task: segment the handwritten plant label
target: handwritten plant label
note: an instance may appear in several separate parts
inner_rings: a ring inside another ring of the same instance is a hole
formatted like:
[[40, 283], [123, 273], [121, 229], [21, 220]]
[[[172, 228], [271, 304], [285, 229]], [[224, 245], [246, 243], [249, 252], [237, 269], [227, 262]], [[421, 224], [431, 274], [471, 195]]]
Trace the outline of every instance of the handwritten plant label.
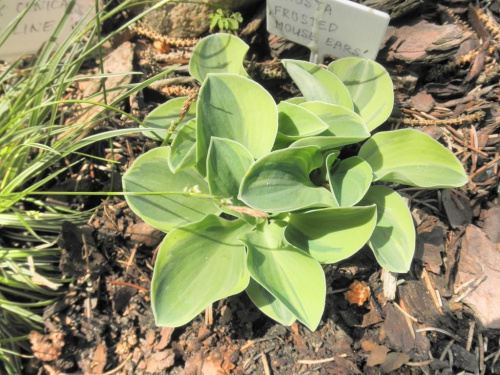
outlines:
[[354, 56], [375, 59], [384, 36], [390, 19], [389, 15], [380, 11], [346, 0], [267, 0], [267, 28], [269, 32], [286, 38], [291, 41], [309, 48], [318, 61], [322, 61], [325, 55], [340, 57]]
[[[0, 60], [11, 61], [25, 54], [36, 53], [43, 43], [48, 41], [63, 16], [66, 9], [70, 3], [70, 0], [38, 0], [26, 14], [9, 37], [4, 44], [0, 46]], [[6, 29], [11, 22], [29, 6], [31, 0], [0, 0], [0, 34]], [[63, 31], [60, 33], [61, 37], [67, 36], [71, 32], [72, 26], [78, 22], [95, 3], [94, 0], [77, 0], [75, 5]]]

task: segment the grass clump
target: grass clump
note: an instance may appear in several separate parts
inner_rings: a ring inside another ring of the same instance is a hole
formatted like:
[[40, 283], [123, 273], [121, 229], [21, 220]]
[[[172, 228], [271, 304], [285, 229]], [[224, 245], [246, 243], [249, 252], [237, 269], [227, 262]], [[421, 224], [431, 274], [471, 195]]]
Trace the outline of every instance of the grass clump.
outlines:
[[[106, 36], [100, 34], [101, 25], [127, 9], [145, 3], [127, 0], [100, 9], [97, 0], [94, 7], [73, 29], [69, 35], [62, 36], [62, 31], [76, 2], [72, 0], [50, 39], [33, 59], [22, 57], [0, 69], [0, 330], [0, 373], [19, 374], [23, 371], [19, 354], [23, 351], [29, 352], [28, 335], [30, 330], [42, 328], [41, 311], [60, 293], [59, 288], [65, 281], [58, 270], [60, 251], [54, 242], [64, 220], [79, 224], [86, 223], [92, 211], [78, 212], [30, 197], [44, 192], [56, 178], [73, 166], [77, 166], [85, 160], [79, 150], [94, 143], [139, 130], [123, 129], [89, 135], [96, 124], [110, 117], [126, 116], [140, 127], [143, 123], [119, 109], [119, 104], [125, 99], [172, 71], [166, 71], [141, 83], [115, 88], [124, 92], [108, 103], [105, 84], [99, 95], [81, 100], [67, 100], [67, 92], [74, 84], [83, 65], [92, 59], [100, 61], [100, 74], [90, 78], [105, 81], [112, 74], [106, 74], [102, 68], [103, 45], [149, 12], [171, 1], [160, 1]], [[65, 125], [76, 107], [85, 104], [105, 108], [84, 122]], [[0, 35], [0, 47], [12, 35], [16, 27], [38, 0], [31, 0], [26, 8]], [[64, 164], [64, 160], [71, 160], [68, 166]]]

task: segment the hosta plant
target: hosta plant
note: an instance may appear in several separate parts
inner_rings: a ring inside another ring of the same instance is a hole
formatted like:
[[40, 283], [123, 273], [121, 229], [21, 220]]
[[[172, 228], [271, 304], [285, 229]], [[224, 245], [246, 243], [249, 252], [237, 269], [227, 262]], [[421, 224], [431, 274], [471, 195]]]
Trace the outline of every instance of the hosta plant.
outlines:
[[[190, 72], [200, 83], [199, 95], [186, 112], [185, 98], [173, 99], [152, 112], [145, 123], [153, 129], [151, 136], [163, 137], [173, 133], [171, 144], [153, 149], [139, 157], [123, 177], [123, 184], [129, 206], [149, 224], [168, 233], [159, 249], [152, 282], [152, 304], [157, 324], [161, 326], [177, 326], [185, 324], [215, 301], [245, 291], [258, 308], [277, 321], [290, 326], [296, 319], [314, 331], [318, 325], [324, 309], [326, 285], [322, 264], [336, 263], [353, 255], [367, 244], [381, 267], [398, 274], [409, 270], [415, 247], [415, 230], [407, 204], [398, 193], [382, 183], [389, 182], [425, 188], [460, 187], [468, 181], [463, 167], [450, 151], [429, 136], [411, 129], [371, 133], [389, 117], [393, 106], [393, 89], [390, 77], [383, 67], [372, 61], [352, 57], [333, 62], [325, 69], [304, 61], [286, 60], [282, 63], [304, 96], [276, 103], [271, 95], [260, 85], [249, 78], [241, 64], [249, 46], [228, 33], [206, 37], [195, 48], [190, 64]], [[360, 143], [360, 149], [351, 146]]]

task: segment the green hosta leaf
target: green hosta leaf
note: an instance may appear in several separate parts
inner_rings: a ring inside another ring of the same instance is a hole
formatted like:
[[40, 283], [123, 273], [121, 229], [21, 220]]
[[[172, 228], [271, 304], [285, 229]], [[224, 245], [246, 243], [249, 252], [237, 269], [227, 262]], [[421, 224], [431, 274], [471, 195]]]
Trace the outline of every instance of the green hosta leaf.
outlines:
[[368, 207], [350, 207], [325, 209], [310, 211], [306, 213], [290, 215], [290, 222], [285, 231], [285, 238], [290, 244], [310, 253], [315, 259], [322, 263], [334, 263], [346, 259], [362, 248], [370, 238], [375, 227], [377, 216], [376, 206], [372, 205]]
[[322, 187], [314, 186], [309, 177], [310, 172], [323, 164], [323, 159], [317, 147], [312, 147], [292, 148], [275, 151], [258, 160], [250, 167], [241, 184], [239, 198], [249, 206], [258, 210], [270, 212], [287, 212], [312, 207], [322, 207], [336, 205], [330, 192]]
[[231, 198], [230, 203], [226, 205], [220, 205], [220, 209], [224, 212], [244, 220], [250, 224], [256, 225], [259, 220], [266, 220], [259, 217], [260, 212], [255, 212], [247, 207], [237, 199], [239, 191], [239, 187], [244, 175], [254, 161], [252, 155], [240, 144], [234, 141], [222, 138], [212, 137], [209, 149], [207, 161], [207, 178], [211, 194], [223, 198]]
[[429, 188], [447, 188], [463, 186], [469, 180], [459, 160], [447, 149], [428, 135], [412, 129], [404, 129], [395, 131], [381, 132], [376, 134], [368, 140], [360, 149], [359, 156], [368, 162], [372, 168], [374, 175], [374, 180], [396, 182], [408, 185]]
[[362, 118], [354, 112], [341, 106], [320, 102], [306, 102], [299, 105], [317, 115], [322, 121], [328, 125], [328, 129], [320, 135], [329, 136], [358, 137], [363, 140], [371, 136]]
[[360, 116], [348, 109], [337, 105], [319, 102], [306, 102], [299, 105], [317, 115], [322, 121], [328, 125], [328, 129], [319, 135], [300, 139], [293, 143], [291, 147], [300, 147], [314, 145], [320, 146], [322, 150], [326, 150], [360, 142], [370, 136], [366, 126]]
[[347, 207], [352, 206], [359, 202], [364, 196], [368, 190], [372, 181], [372, 170], [369, 164], [359, 157], [354, 156], [343, 160], [337, 165], [329, 177], [330, 186], [337, 201], [341, 207]]
[[[134, 192], [183, 192], [186, 187], [198, 186], [202, 193], [208, 194], [208, 186], [200, 174], [193, 167], [179, 172], [174, 175], [168, 167], [167, 162], [170, 147], [160, 147], [152, 150], [140, 156], [123, 176], [123, 189], [125, 193]], [[208, 214], [220, 212], [211, 201], [178, 194], [170, 194], [166, 195], [125, 195], [129, 207], [146, 222], [154, 227], [164, 231], [169, 231], [178, 226], [199, 220]]]
[[[203, 38], [195, 47], [190, 60], [189, 69], [190, 74], [202, 83], [209, 73], [232, 73], [247, 77], [248, 76], [243, 67], [243, 60], [249, 48], [249, 46], [240, 39], [230, 34], [220, 33]], [[221, 24], [222, 21], [220, 17], [216, 17], [220, 29], [228, 29]]]
[[[339, 156], [340, 152], [339, 150], [330, 150], [323, 153], [324, 162], [320, 168], [314, 171], [310, 175], [311, 180], [317, 185], [323, 185], [329, 178], [330, 172], [334, 164], [338, 163], [337, 157]], [[332, 196], [335, 203], [332, 207], [339, 207], [339, 206], [334, 194], [332, 192]]]
[[393, 86], [392, 81], [387, 71], [379, 64], [371, 60], [354, 57], [348, 57], [333, 62], [328, 66], [328, 70], [332, 72], [342, 81], [349, 91], [354, 105], [355, 111], [360, 114], [370, 131], [374, 129], [386, 121], [392, 112], [394, 101]]
[[316, 115], [310, 111], [300, 106], [286, 102], [281, 102], [278, 106], [279, 121], [278, 134], [277, 140], [282, 141], [294, 141], [302, 138], [320, 134], [328, 129], [328, 125], [324, 122]]
[[[156, 140], [163, 140], [167, 135], [167, 131], [171, 125], [179, 120], [182, 108], [188, 97], [180, 97], [172, 99], [159, 106], [147, 116], [144, 122], [147, 128], [159, 129], [151, 132], [144, 132], [144, 135]], [[176, 126], [179, 128], [196, 117], [196, 102], [193, 102], [181, 122]]]
[[298, 105], [303, 103], [307, 101], [304, 97], [293, 97], [295, 98], [290, 98], [283, 101], [292, 104]]
[[313, 137], [303, 138], [294, 142], [289, 146], [293, 148], [299, 147], [318, 146], [322, 151], [329, 150], [348, 145], [357, 143], [365, 139], [366, 137], [361, 138], [359, 137], [333, 136], [311, 136]]
[[352, 101], [349, 92], [340, 79], [332, 73], [327, 70], [322, 68], [315, 64], [303, 61], [291, 60], [281, 60], [284, 66], [296, 84], [307, 101], [318, 101], [342, 106], [352, 110], [354, 109]]
[[152, 282], [152, 306], [157, 326], [164, 326], [175, 327], [187, 323], [202, 311], [210, 304], [218, 300], [243, 291], [249, 283], [249, 275], [246, 269], [246, 257], [245, 250], [238, 238], [251, 230], [251, 226], [240, 220], [230, 222], [211, 215], [198, 222], [189, 224], [175, 229], [168, 234], [160, 246], [154, 270]]
[[254, 161], [250, 152], [237, 142], [222, 138], [212, 137], [208, 153], [207, 164], [207, 177], [211, 195], [228, 198], [233, 198], [233, 205], [239, 206], [244, 204], [236, 200], [239, 192], [239, 188], [244, 175]]
[[196, 119], [192, 119], [187, 123], [180, 127], [176, 136], [172, 143], [171, 150], [169, 154], [168, 161], [169, 166], [172, 172], [176, 173], [180, 170], [195, 166], [196, 162]]
[[247, 266], [252, 278], [283, 304], [295, 316], [310, 329], [314, 331], [319, 323], [324, 310], [326, 289], [324, 273], [319, 263], [308, 254], [292, 246], [285, 243], [283, 236], [284, 232], [283, 223], [278, 224], [275, 222], [266, 226], [260, 231], [248, 234], [242, 238], [248, 250], [248, 257]]
[[295, 322], [296, 318], [290, 310], [263, 287], [251, 278], [250, 277], [250, 282], [246, 290], [247, 294], [255, 305], [265, 314], [276, 321], [284, 325], [289, 326]]
[[391, 189], [384, 186], [372, 186], [360, 204], [365, 205], [376, 204], [377, 208], [377, 223], [369, 242], [369, 245], [373, 251], [378, 263], [384, 268], [392, 272], [401, 273], [405, 273], [409, 271], [415, 248], [415, 230], [411, 214], [406, 204], [400, 195]]
[[263, 87], [251, 80], [234, 74], [210, 74], [205, 80], [200, 90], [197, 111], [197, 168], [204, 176], [206, 172], [206, 157], [211, 137], [217, 137], [231, 139], [243, 145], [256, 159], [268, 154], [271, 150], [276, 137], [278, 126], [278, 115], [276, 105], [273, 98]]

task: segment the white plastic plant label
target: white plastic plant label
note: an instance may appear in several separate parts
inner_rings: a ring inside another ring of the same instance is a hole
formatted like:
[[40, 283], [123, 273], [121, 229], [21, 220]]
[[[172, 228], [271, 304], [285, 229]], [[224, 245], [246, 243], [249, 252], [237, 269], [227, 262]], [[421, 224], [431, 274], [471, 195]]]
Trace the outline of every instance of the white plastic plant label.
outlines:
[[[70, 0], [38, 0], [29, 10], [5, 42], [0, 47], [0, 60], [12, 61], [21, 56], [27, 54], [36, 53], [43, 43], [48, 41], [57, 26], [70, 2]], [[22, 13], [30, 4], [31, 0], [0, 0], [0, 34], [6, 29], [10, 23], [14, 22], [17, 15]], [[60, 34], [62, 39], [70, 33], [72, 26], [82, 18], [90, 8], [95, 5], [95, 0], [77, 0], [64, 29]]]
[[375, 59], [384, 36], [390, 19], [389, 14], [346, 0], [267, 0], [267, 28], [270, 33], [278, 35], [298, 44], [308, 47], [311, 51], [312, 62], [321, 62], [326, 54], [335, 57], [345, 57], [352, 56]]

